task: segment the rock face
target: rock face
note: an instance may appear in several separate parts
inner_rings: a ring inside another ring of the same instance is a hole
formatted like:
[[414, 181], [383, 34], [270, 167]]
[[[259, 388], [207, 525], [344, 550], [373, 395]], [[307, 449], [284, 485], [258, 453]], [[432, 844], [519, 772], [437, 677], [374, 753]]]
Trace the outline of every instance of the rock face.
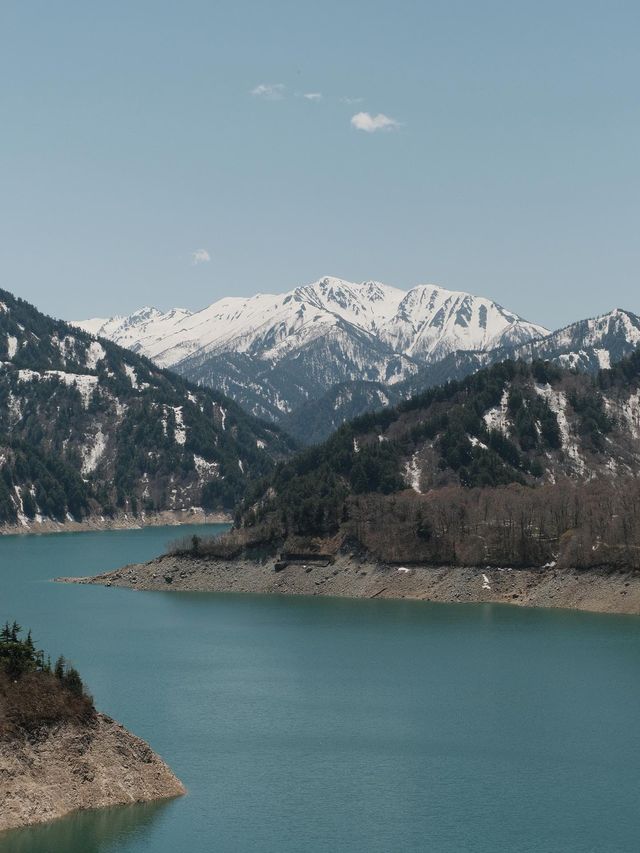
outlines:
[[170, 798], [184, 794], [185, 788], [168, 767], [151, 749], [147, 743], [127, 731], [124, 727], [105, 715], [100, 714], [89, 724], [66, 723], [43, 731], [42, 735], [0, 740], [0, 831], [53, 820], [73, 811]]

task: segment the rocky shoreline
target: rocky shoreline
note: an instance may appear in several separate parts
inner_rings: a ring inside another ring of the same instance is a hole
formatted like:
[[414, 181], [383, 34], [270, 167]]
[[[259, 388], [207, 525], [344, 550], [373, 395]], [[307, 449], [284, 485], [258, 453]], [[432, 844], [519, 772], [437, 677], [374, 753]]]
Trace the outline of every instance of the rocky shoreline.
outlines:
[[228, 592], [292, 595], [318, 595], [361, 598], [409, 599], [453, 603], [493, 602], [532, 607], [563, 608], [609, 613], [640, 614], [640, 572], [611, 572], [604, 569], [581, 571], [551, 567], [526, 569], [504, 569], [391, 565], [372, 562], [355, 555], [342, 555], [324, 560], [310, 557], [280, 562], [273, 559], [262, 562], [243, 560], [226, 561], [203, 557], [165, 555], [143, 564], [134, 564], [93, 577], [57, 579], [64, 582], [97, 584], [145, 590]]
[[171, 798], [185, 794], [184, 787], [167, 766], [151, 749], [148, 744], [105, 715], [99, 713], [90, 724], [66, 723], [34, 734], [0, 740], [0, 831], [51, 821], [74, 811]]
[[47, 518], [40, 520], [25, 520], [23, 524], [0, 525], [0, 535], [68, 533], [109, 530], [132, 529], [155, 526], [174, 526], [225, 523], [231, 523], [232, 518], [229, 514], [221, 512], [210, 513], [197, 507], [180, 510], [167, 510], [154, 513], [142, 512], [135, 516], [130, 513], [122, 513], [113, 517], [92, 516], [79, 522], [72, 519], [62, 522]]

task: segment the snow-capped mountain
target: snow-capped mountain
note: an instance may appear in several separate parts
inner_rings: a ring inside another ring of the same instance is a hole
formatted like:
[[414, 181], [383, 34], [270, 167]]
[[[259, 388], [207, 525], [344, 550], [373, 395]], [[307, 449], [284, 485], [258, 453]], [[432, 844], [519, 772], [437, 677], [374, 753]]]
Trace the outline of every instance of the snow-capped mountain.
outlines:
[[620, 309], [615, 310], [595, 318], [578, 321], [539, 340], [513, 348], [513, 357], [526, 359], [552, 360], [563, 367], [591, 372], [608, 367], [613, 363], [630, 354], [640, 343], [640, 317], [631, 312]]
[[278, 296], [261, 294], [248, 298], [225, 298], [196, 313], [177, 308], [164, 313], [152, 308], [143, 308], [128, 317], [83, 321], [75, 325], [146, 355], [202, 385], [220, 389], [252, 413], [277, 422], [303, 442], [322, 440], [341, 422], [371, 409], [396, 403], [428, 387], [462, 377], [505, 359], [548, 360], [572, 369], [594, 372], [631, 353], [640, 343], [640, 317], [619, 309], [597, 318], [577, 322], [553, 333], [521, 318], [488, 299], [429, 285], [420, 285], [407, 292], [378, 282], [352, 283], [329, 277]]
[[455, 350], [486, 350], [508, 343], [520, 343], [548, 333], [543, 327], [529, 323], [490, 300], [429, 285], [420, 285], [407, 292], [378, 282], [351, 283], [337, 278], [327, 277], [280, 295], [260, 294], [246, 298], [228, 296], [195, 313], [180, 308], [163, 313], [147, 306], [126, 317], [74, 321], [80, 328], [146, 355], [162, 366], [174, 366], [195, 354], [245, 353], [272, 362], [277, 362], [321, 337], [339, 330], [347, 335], [361, 332], [396, 355], [404, 355], [421, 362], [429, 362]]
[[547, 329], [526, 321], [490, 300], [429, 285], [420, 285], [407, 292], [372, 280], [358, 284], [327, 276], [314, 283], [280, 295], [260, 294], [248, 298], [226, 297], [195, 313], [177, 308], [165, 313], [146, 307], [129, 316], [74, 322], [79, 327], [147, 356], [161, 366], [171, 367], [193, 381], [222, 389], [255, 414], [278, 419], [341, 382], [364, 381], [394, 385], [417, 373], [423, 367], [457, 350], [483, 350], [509, 343], [516, 344], [547, 334]]
[[559, 366], [584, 372], [594, 373], [631, 354], [640, 344], [640, 317], [631, 312], [620, 309], [614, 310], [598, 317], [578, 321], [543, 337], [519, 344], [506, 345], [487, 351], [457, 351], [425, 367], [396, 388], [396, 393], [406, 397], [425, 388], [455, 379], [460, 379], [480, 369], [506, 360], [551, 361]]
[[464, 349], [485, 351], [507, 344], [512, 345], [531, 340], [547, 333], [543, 327], [529, 323], [491, 300], [461, 292], [448, 291], [433, 285], [423, 285], [411, 289], [402, 299], [395, 314], [383, 327], [381, 337], [395, 349], [424, 362], [432, 362], [442, 358], [451, 352]]

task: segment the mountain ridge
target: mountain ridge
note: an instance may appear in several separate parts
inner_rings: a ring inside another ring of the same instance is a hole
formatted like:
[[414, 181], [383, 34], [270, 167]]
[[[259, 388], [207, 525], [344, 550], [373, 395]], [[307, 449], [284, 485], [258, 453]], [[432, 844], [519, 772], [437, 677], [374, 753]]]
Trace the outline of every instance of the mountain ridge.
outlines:
[[327, 276], [311, 284], [299, 286], [283, 294], [259, 294], [249, 297], [225, 297], [196, 313], [177, 308], [163, 313], [147, 306], [124, 318], [77, 320], [73, 324], [147, 356], [161, 366], [171, 365], [177, 372], [198, 384], [222, 389], [253, 414], [281, 423], [300, 407], [312, 402], [336, 384], [360, 380], [392, 386], [408, 380], [425, 366], [453, 351], [528, 340], [547, 332], [489, 299], [432, 285], [419, 285], [407, 291], [375, 281], [355, 283]]
[[291, 442], [277, 427], [249, 416], [233, 401], [212, 389], [200, 388], [124, 348], [41, 313], [35, 307], [5, 291], [0, 291], [0, 523], [28, 525], [31, 520], [50, 519], [60, 521], [125, 512], [177, 510], [203, 505], [206, 509], [231, 508], [242, 492], [246, 478], [264, 474], [274, 462], [292, 450]]
[[423, 284], [406, 291], [375, 281], [356, 283], [326, 276], [311, 284], [300, 286], [282, 294], [256, 294], [250, 297], [225, 297], [199, 311], [190, 312], [185, 309], [171, 309], [164, 313], [147, 306], [127, 316], [70, 321], [74, 325], [129, 347], [133, 344], [162, 366], [174, 366], [195, 353], [248, 352], [255, 356], [275, 361], [319, 332], [317, 326], [333, 326], [339, 320], [375, 337], [397, 355], [422, 354], [422, 358], [453, 348], [460, 349], [459, 342], [466, 341], [466, 349], [485, 348], [503, 343], [503, 337], [527, 339], [547, 333], [544, 327], [529, 322], [491, 300], [460, 291], [451, 291], [436, 285]]
[[[183, 342], [176, 370], [198, 384], [219, 388], [254, 414], [279, 424], [304, 444], [325, 439], [338, 424], [381, 405], [393, 405], [424, 389], [468, 374], [504, 360], [549, 360], [563, 366], [592, 373], [631, 353], [640, 342], [640, 317], [619, 307], [606, 314], [575, 322], [551, 332], [524, 320], [491, 300], [430, 285], [419, 285], [406, 292], [374, 281], [355, 284], [327, 277], [279, 296], [228, 297], [195, 314], [179, 308], [164, 314], [148, 307], [118, 321], [87, 320], [86, 327], [109, 333], [136, 349], [167, 353], [164, 324], [181, 325], [180, 311], [195, 328], [207, 325], [212, 316], [241, 323], [240, 334], [234, 338], [226, 328], [225, 336], [196, 348]], [[274, 315], [285, 305], [295, 305], [294, 318], [290, 324], [274, 322]], [[269, 300], [269, 313], [256, 325], [260, 300]], [[150, 330], [159, 319], [156, 350], [149, 344]], [[309, 414], [315, 418], [309, 429]]]

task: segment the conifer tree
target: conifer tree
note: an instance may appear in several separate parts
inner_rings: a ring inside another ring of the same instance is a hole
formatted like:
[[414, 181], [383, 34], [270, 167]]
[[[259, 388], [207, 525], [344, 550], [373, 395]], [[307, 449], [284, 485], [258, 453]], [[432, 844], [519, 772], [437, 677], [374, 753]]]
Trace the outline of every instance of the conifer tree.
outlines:
[[79, 696], [83, 695], [84, 687], [82, 680], [77, 669], [71, 667], [66, 670], [64, 678], [64, 684], [73, 694]]
[[56, 661], [54, 669], [54, 673], [56, 677], [60, 680], [64, 680], [65, 672], [65, 666], [66, 662], [64, 656], [60, 655]]

